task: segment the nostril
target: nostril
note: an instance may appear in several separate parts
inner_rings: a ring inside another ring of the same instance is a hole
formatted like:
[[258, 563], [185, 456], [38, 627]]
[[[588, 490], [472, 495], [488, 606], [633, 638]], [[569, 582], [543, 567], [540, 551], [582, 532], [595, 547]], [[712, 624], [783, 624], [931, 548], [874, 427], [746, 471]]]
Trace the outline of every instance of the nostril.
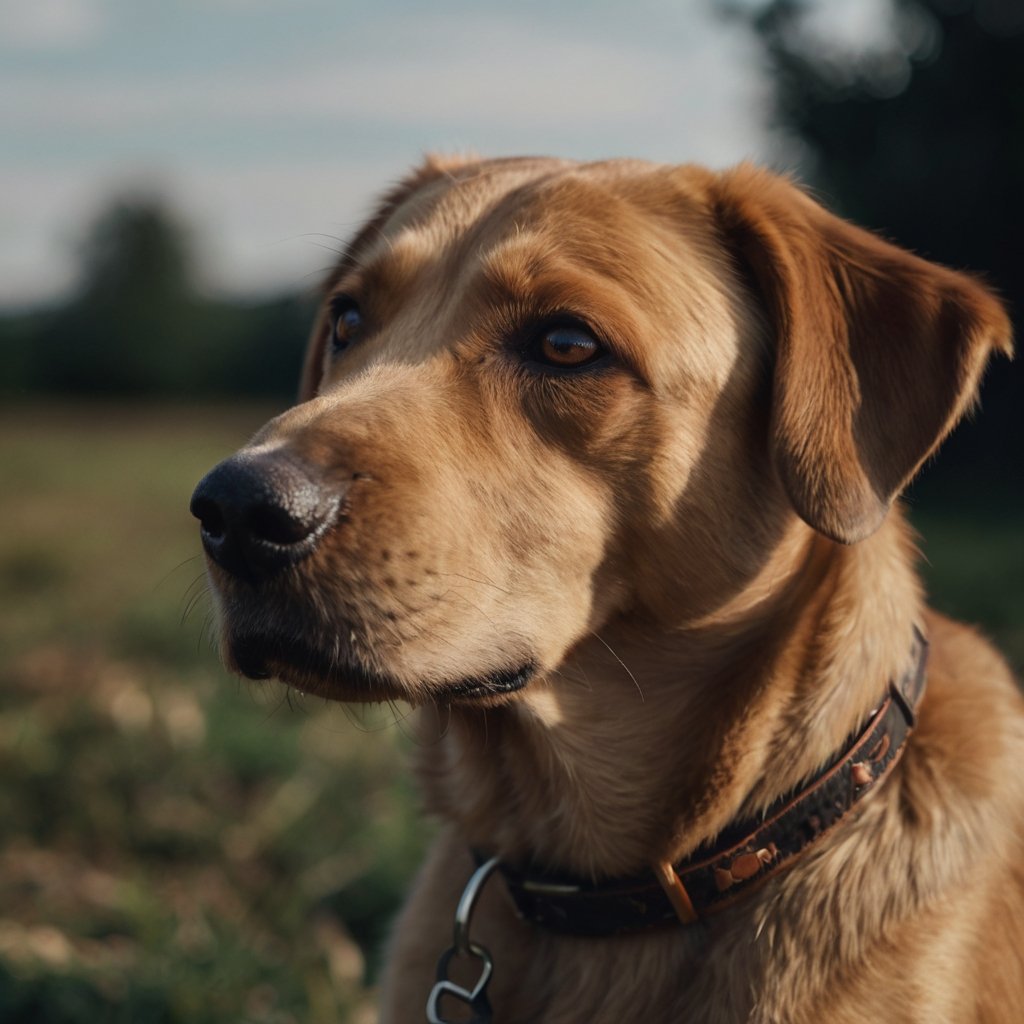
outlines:
[[225, 530], [225, 522], [223, 514], [219, 506], [213, 500], [199, 497], [193, 500], [189, 511], [200, 521], [202, 531], [213, 539], [218, 539], [224, 536]]
[[246, 525], [250, 534], [257, 539], [281, 546], [296, 544], [308, 538], [316, 529], [320, 522], [318, 517], [297, 518], [286, 509], [278, 505], [260, 504], [249, 509], [246, 518]]

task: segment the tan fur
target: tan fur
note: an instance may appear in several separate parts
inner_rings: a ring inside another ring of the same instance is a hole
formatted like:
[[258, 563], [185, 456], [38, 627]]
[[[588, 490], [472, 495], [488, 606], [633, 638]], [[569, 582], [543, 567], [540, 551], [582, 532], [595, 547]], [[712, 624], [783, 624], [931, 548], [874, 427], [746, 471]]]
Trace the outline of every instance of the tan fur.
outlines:
[[[252, 444], [288, 447], [332, 480], [351, 480], [346, 516], [307, 560], [256, 594], [214, 568], [228, 658], [232, 630], [279, 629], [333, 657], [340, 669], [323, 675], [281, 661], [271, 667], [292, 686], [342, 699], [402, 698], [422, 706], [418, 769], [430, 807], [446, 824], [395, 928], [384, 985], [384, 1022], [419, 1022], [470, 866], [469, 845], [597, 877], [640, 871], [658, 858], [682, 859], [738, 815], [757, 812], [829, 761], [906, 664], [914, 623], [927, 631], [933, 651], [919, 725], [890, 779], [798, 865], [703, 925], [605, 940], [555, 937], [518, 921], [500, 882], [490, 883], [473, 928], [497, 961], [492, 989], [496, 1024], [635, 1021], [740, 1022], [1016, 1022], [1024, 1010], [1024, 707], [1006, 665], [980, 636], [925, 609], [915, 571], [914, 543], [894, 498], [971, 402], [990, 351], [1009, 351], [1009, 324], [997, 301], [975, 281], [918, 259], [833, 217], [785, 180], [745, 166], [724, 174], [622, 161], [589, 165], [533, 159], [428, 164], [390, 194], [332, 275], [327, 291], [357, 297], [369, 331], [335, 360], [325, 351], [326, 313], [314, 331], [300, 404], [266, 426]], [[596, 373], [555, 377], [524, 368], [514, 340], [527, 323], [561, 311], [583, 317], [614, 350], [613, 364]], [[451, 704], [446, 685], [529, 662], [539, 669], [524, 691]], [[358, 663], [388, 681], [371, 693], [346, 682], [344, 663]]]

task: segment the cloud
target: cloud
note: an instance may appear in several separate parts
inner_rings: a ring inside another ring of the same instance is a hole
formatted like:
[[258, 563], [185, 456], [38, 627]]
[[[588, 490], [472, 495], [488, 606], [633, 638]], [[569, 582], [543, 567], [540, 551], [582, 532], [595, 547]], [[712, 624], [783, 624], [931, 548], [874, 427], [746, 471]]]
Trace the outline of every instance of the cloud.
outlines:
[[80, 227], [83, 211], [97, 207], [103, 193], [103, 185], [91, 177], [63, 170], [38, 167], [31, 173], [0, 167], [0, 302], [13, 306], [26, 306], [64, 294], [74, 282], [75, 272], [73, 251], [76, 240], [74, 232]]
[[391, 161], [353, 159], [345, 165], [283, 159], [256, 166], [218, 166], [199, 160], [170, 174], [149, 163], [112, 167], [34, 169], [33, 173], [0, 168], [0, 305], [23, 307], [57, 298], [72, 288], [76, 276], [75, 249], [90, 221], [113, 196], [141, 193], [163, 197], [180, 214], [196, 245], [199, 277], [215, 290], [239, 294], [313, 288], [332, 263], [339, 248], [367, 214], [374, 198], [405, 170]]
[[[216, 286], [237, 291], [308, 284], [328, 261], [314, 233], [347, 237], [374, 195], [425, 150], [474, 150], [486, 155], [541, 152], [586, 159], [629, 154], [662, 161], [697, 160], [717, 166], [769, 152], [764, 123], [764, 87], [754, 45], [748, 37], [709, 19], [672, 12], [670, 21], [642, 27], [620, 12], [614, 25], [589, 8], [573, 19], [520, 24], [507, 15], [469, 10], [450, 15], [374, 10], [365, 23], [301, 37], [302, 45], [261, 51], [265, 59], [251, 59], [250, 42], [229, 54], [216, 42], [187, 56], [161, 32], [161, 60], [146, 60], [154, 39], [132, 44], [130, 65], [120, 65], [108, 39], [101, 54], [39, 74], [14, 69], [3, 76], [0, 132], [6, 147], [0, 174], [0, 302], [21, 302], [56, 295], [72, 280], [67, 233], [127, 182], [157, 177], [206, 241], [205, 269]], [[97, 6], [68, 0], [34, 0], [78, 11], [80, 34]]]
[[60, 50], [80, 48], [94, 41], [101, 35], [106, 23], [106, 14], [97, 0], [0, 0], [0, 48], [7, 50]]
[[0, 112], [2, 129], [122, 131], [151, 123], [222, 122], [236, 132], [242, 126], [300, 119], [411, 128], [420, 133], [473, 132], [476, 128], [496, 126], [511, 132], [532, 129], [573, 139], [637, 121], [666, 129], [700, 127], [707, 137], [732, 129], [750, 132], [758, 120], [759, 78], [743, 66], [736, 39], [708, 31], [681, 56], [617, 42], [539, 34], [493, 16], [449, 22], [436, 18], [404, 26], [380, 52], [345, 53], [318, 65], [207, 72], [134, 81], [128, 89], [119, 78], [94, 79], [89, 83], [23, 77], [8, 82], [7, 94], [20, 98]]

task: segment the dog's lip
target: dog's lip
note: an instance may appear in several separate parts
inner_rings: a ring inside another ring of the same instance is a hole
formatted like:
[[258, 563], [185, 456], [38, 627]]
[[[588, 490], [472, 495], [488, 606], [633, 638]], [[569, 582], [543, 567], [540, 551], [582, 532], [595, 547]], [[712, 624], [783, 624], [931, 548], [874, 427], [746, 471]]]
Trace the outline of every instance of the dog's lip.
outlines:
[[236, 635], [229, 640], [230, 660], [242, 675], [254, 680], [265, 680], [276, 676], [289, 685], [328, 699], [372, 702], [390, 699], [421, 700], [426, 696], [436, 701], [456, 703], [505, 696], [524, 688], [537, 672], [537, 664], [531, 660], [510, 668], [503, 668], [451, 681], [433, 682], [414, 689], [387, 675], [350, 661], [339, 662], [314, 646], [293, 638], [249, 635]]
[[466, 678], [455, 683], [444, 685], [442, 693], [452, 699], [471, 699], [512, 693], [525, 687], [536, 673], [537, 667], [535, 663], [529, 662], [515, 668], [496, 671], [482, 676]]

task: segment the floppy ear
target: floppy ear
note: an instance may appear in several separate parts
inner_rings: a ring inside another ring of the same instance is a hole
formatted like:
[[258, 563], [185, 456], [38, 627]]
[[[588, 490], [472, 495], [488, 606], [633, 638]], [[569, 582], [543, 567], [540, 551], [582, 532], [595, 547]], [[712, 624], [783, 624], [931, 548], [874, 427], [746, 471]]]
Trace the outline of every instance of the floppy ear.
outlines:
[[[422, 187], [427, 184], [478, 162], [471, 158], [428, 154], [423, 163], [404, 178], [383, 196], [370, 218], [346, 247], [338, 263], [332, 270], [324, 287], [325, 292], [347, 272], [356, 265], [360, 255], [374, 239], [378, 237], [392, 213]], [[307, 346], [300, 378], [298, 401], [303, 402], [316, 396], [321, 381], [328, 326], [325, 313], [322, 309], [318, 314]]]
[[1011, 325], [998, 299], [972, 278], [920, 259], [832, 215], [783, 178], [745, 165], [718, 176], [713, 188], [719, 222], [765, 304], [776, 336], [770, 443], [773, 460], [796, 511], [812, 527], [835, 540], [849, 544], [869, 536], [880, 525], [893, 499], [956, 423], [975, 396], [984, 365], [993, 348], [1011, 355]]

